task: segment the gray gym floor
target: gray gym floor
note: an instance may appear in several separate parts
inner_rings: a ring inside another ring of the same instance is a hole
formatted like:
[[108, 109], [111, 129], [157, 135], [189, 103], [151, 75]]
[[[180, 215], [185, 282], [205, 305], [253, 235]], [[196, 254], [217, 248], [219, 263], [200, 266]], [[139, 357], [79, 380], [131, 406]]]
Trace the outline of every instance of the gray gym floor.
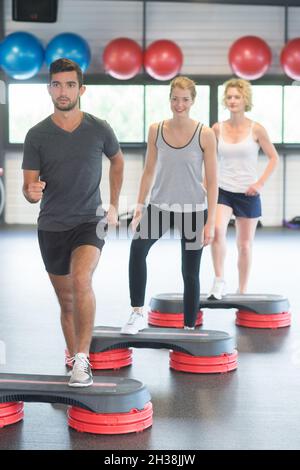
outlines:
[[[262, 228], [258, 230], [255, 245], [252, 274], [248, 292], [282, 294], [287, 296], [291, 304], [292, 326], [275, 330], [248, 329], [234, 326], [235, 310], [204, 310], [204, 328], [226, 331], [235, 336], [239, 353], [239, 366], [236, 371], [224, 374], [200, 375], [176, 372], [169, 369], [169, 350], [134, 349], [133, 365], [115, 372], [110, 371], [98, 372], [99, 375], [130, 377], [141, 380], [150, 390], [154, 411], [153, 427], [143, 432], [116, 436], [104, 436], [79, 433], [67, 427], [66, 406], [41, 403], [25, 403], [25, 421], [0, 429], [0, 449], [74, 449], [131, 450], [252, 449], [300, 449], [300, 322], [299, 318], [300, 302], [300, 231]], [[6, 343], [6, 365], [0, 365], [0, 372], [47, 374], [65, 374], [64, 359], [64, 342], [60, 328], [58, 305], [41, 261], [34, 227], [0, 227], [0, 339]], [[121, 326], [129, 314], [127, 265], [130, 242], [124, 236], [120, 240], [111, 235], [105, 246], [100, 263], [94, 278], [94, 286], [97, 298], [97, 325]], [[153, 247], [148, 259], [148, 277], [147, 300], [157, 293], [182, 291], [179, 241], [163, 239]], [[233, 229], [229, 234], [226, 274], [229, 291], [236, 291], [236, 254]], [[202, 293], [209, 289], [213, 276], [209, 250], [205, 249], [201, 271]]]

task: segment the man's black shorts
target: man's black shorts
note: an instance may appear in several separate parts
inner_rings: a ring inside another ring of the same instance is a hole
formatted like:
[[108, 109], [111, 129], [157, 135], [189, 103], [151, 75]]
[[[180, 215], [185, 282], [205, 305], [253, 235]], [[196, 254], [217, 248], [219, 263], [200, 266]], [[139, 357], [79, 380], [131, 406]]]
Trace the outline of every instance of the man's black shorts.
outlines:
[[58, 275], [66, 275], [70, 273], [70, 263], [73, 250], [82, 245], [92, 245], [102, 250], [105, 242], [103, 238], [97, 236], [97, 227], [98, 223], [84, 223], [79, 225], [72, 229], [66, 231], [54, 232], [42, 230], [38, 230], [38, 236], [39, 244], [46, 271], [51, 274]]

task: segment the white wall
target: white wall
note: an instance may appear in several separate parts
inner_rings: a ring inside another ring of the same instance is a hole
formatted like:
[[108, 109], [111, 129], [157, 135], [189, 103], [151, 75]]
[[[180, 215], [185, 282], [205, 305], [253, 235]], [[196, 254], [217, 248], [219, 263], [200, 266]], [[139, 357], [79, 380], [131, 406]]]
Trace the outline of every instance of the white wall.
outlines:
[[300, 168], [300, 155], [287, 156], [287, 172], [286, 179], [287, 183], [286, 200], [286, 219], [289, 220], [293, 217], [297, 215], [298, 217], [300, 214], [300, 186], [299, 182]]
[[5, 222], [9, 223], [32, 224], [36, 223], [39, 208], [37, 204], [30, 204], [26, 202], [22, 193], [22, 180], [21, 161], [22, 155], [18, 152], [10, 152], [6, 154], [5, 169], [5, 186], [6, 194], [5, 217]]

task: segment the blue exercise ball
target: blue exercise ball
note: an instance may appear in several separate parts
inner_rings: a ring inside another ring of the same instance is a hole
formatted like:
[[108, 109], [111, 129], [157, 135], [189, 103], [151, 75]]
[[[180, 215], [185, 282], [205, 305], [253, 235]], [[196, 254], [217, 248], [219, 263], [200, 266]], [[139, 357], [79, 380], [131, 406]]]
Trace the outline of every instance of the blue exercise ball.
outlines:
[[6, 73], [6, 74], [15, 79], [23, 80], [31, 78], [39, 72], [44, 60], [44, 50], [40, 41], [32, 34], [25, 32], [14, 32], [7, 36], [0, 44], [0, 65]]
[[84, 73], [86, 71], [89, 65], [91, 57], [90, 49], [87, 41], [80, 36], [76, 34], [72, 33], [63, 33], [54, 37], [49, 43], [46, 48], [45, 54], [45, 58], [48, 68], [52, 62], [60, 58], [66, 58], [72, 60], [78, 64]]

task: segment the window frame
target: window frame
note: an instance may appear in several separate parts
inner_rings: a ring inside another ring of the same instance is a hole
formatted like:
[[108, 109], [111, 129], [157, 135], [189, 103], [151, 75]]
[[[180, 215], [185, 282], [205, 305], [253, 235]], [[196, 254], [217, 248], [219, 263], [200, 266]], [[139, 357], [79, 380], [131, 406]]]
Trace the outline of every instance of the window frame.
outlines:
[[[208, 75], [206, 76], [192, 75], [188, 74], [189, 78], [193, 79], [198, 85], [208, 85], [210, 88], [210, 95], [209, 116], [210, 126], [218, 120], [218, 86], [222, 84], [232, 76], [225, 75], [212, 76]], [[171, 81], [157, 81], [145, 74], [139, 75], [130, 80], [121, 81], [113, 78], [107, 75], [99, 74], [87, 74], [85, 77], [85, 85], [158, 85], [168, 85]], [[253, 85], [281, 85], [282, 87], [293, 84], [293, 80], [286, 76], [282, 75], [268, 75], [252, 82]], [[20, 143], [9, 143], [9, 130], [8, 102], [4, 106], [4, 150], [9, 151], [22, 151], [24, 145]], [[7, 88], [9, 84], [48, 84], [48, 75], [38, 75], [28, 80], [16, 80], [2, 76], [0, 72], [0, 79], [4, 80]], [[298, 143], [280, 143], [274, 144], [278, 151], [285, 152], [300, 150], [300, 142]], [[139, 149], [144, 150], [146, 147], [146, 142], [130, 142], [121, 144], [122, 149], [131, 150]], [[284, 119], [284, 93], [282, 93], [283, 98], [282, 111], [283, 114], [282, 119]], [[145, 92], [144, 94], [144, 124], [145, 122]]]

